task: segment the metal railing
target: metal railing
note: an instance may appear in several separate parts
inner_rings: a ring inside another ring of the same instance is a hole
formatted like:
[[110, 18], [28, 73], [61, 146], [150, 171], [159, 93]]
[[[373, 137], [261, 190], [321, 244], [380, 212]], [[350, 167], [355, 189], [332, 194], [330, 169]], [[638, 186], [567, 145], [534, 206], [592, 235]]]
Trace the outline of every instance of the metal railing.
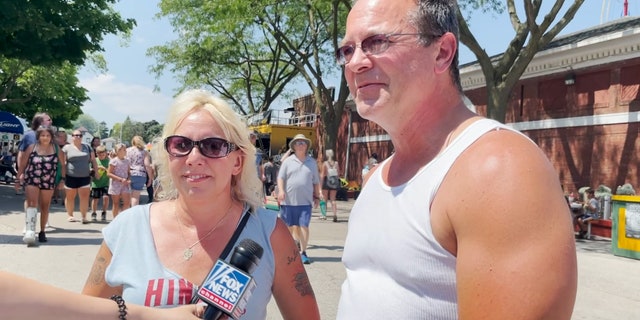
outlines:
[[290, 125], [294, 126], [311, 127], [315, 125], [318, 115], [314, 113], [304, 113], [300, 114], [296, 112], [277, 110], [270, 110], [257, 114], [244, 116], [243, 119], [248, 126], [252, 126], [268, 124]]

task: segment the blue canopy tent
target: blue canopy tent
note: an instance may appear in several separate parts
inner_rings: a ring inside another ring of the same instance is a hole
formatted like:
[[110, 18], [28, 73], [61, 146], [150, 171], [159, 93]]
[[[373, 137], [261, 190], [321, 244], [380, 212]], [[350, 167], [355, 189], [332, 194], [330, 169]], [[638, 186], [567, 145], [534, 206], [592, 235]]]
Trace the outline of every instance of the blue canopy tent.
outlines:
[[17, 134], [21, 135], [25, 132], [22, 124], [18, 118], [12, 114], [4, 111], [0, 111], [0, 133], [6, 133]]
[[10, 113], [2, 111], [0, 111], [0, 155], [3, 156], [3, 161], [8, 160], [7, 156], [17, 151], [17, 146], [24, 132], [24, 128], [22, 122], [17, 117]]

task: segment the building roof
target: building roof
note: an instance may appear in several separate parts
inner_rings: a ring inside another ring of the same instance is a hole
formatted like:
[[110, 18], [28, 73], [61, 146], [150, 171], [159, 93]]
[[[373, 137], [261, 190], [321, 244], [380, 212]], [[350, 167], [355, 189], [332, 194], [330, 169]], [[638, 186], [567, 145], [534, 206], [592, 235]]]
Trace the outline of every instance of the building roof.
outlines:
[[[520, 78], [525, 79], [560, 73], [566, 73], [569, 69], [573, 71], [614, 62], [640, 57], [640, 17], [626, 17], [559, 37], [551, 41], [544, 49], [539, 51], [527, 66], [525, 71]], [[484, 75], [478, 61], [460, 65], [460, 74], [463, 90], [469, 90], [486, 86]], [[498, 61], [503, 54], [499, 54], [491, 57], [493, 61]]]
[[620, 31], [632, 29], [636, 27], [640, 27], [640, 17], [632, 17], [625, 17], [603, 24], [562, 36], [556, 38], [549, 43], [542, 51], [578, 42], [584, 40]]

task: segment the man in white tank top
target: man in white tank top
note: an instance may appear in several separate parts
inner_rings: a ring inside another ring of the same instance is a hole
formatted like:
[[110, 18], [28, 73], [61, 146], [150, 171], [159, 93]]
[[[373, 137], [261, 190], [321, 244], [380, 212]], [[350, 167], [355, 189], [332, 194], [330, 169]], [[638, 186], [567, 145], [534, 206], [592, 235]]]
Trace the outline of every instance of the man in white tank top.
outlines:
[[[347, 18], [345, 38], [336, 53], [338, 63], [344, 65], [345, 76], [360, 115], [384, 128], [392, 139], [395, 153], [368, 174], [365, 185], [351, 213], [343, 260], [348, 276], [343, 285], [337, 319], [570, 319], [576, 295], [577, 281], [576, 254], [571, 220], [555, 170], [540, 149], [523, 135], [492, 120], [485, 119], [470, 111], [463, 103], [458, 68], [458, 29], [455, 0], [358, 0]], [[512, 198], [513, 191], [524, 196]]]

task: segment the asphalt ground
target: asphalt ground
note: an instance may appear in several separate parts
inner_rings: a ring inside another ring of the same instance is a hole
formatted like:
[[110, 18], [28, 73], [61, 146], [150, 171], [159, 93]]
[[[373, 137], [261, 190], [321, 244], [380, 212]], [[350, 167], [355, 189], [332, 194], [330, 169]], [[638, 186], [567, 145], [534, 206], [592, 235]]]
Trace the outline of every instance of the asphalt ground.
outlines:
[[[22, 231], [24, 223], [23, 195], [16, 195], [12, 186], [0, 184], [0, 270], [8, 271], [72, 291], [78, 292], [82, 289], [102, 239], [101, 230], [106, 224], [101, 222], [88, 224], [67, 222], [64, 207], [59, 204], [52, 204], [50, 219], [51, 228], [47, 230], [48, 242], [29, 249], [22, 241]], [[640, 261], [611, 254], [611, 239], [597, 238], [590, 240], [576, 240], [579, 274], [578, 294], [572, 319], [597, 319], [636, 320], [640, 318]], [[319, 211], [314, 211], [310, 229], [310, 244], [307, 253], [313, 262], [306, 267], [323, 319], [335, 319], [340, 290], [345, 274], [341, 259], [347, 228], [348, 216], [354, 200], [338, 201], [339, 222], [335, 223], [329, 219], [321, 221]], [[268, 319], [282, 319], [273, 299], [268, 308]], [[146, 201], [146, 196], [142, 195], [141, 203]], [[109, 210], [107, 224], [112, 218]]]

